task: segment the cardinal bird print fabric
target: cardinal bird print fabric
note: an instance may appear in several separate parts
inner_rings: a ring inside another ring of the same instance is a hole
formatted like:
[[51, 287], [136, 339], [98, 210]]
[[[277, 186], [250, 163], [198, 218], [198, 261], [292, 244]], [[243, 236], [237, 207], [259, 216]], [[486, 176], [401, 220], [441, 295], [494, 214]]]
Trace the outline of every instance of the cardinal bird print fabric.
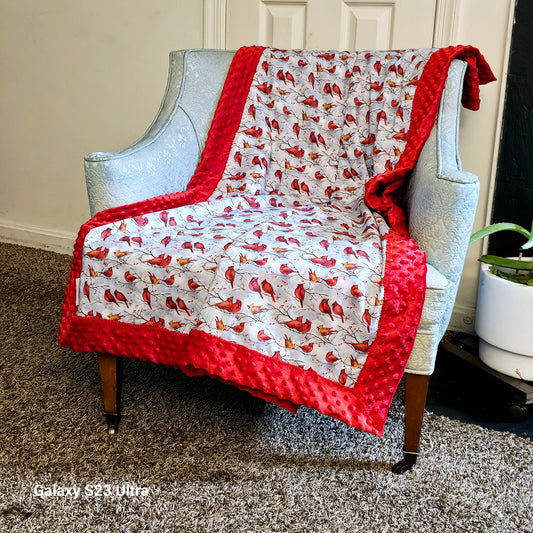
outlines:
[[[239, 49], [230, 70], [200, 164], [186, 191], [99, 214], [80, 231], [60, 329], [60, 342], [76, 349], [102, 351], [170, 364], [191, 375], [206, 373], [291, 409], [304, 404], [380, 436], [386, 413], [410, 353], [423, 304], [425, 285], [425, 257], [410, 238], [393, 193], [387, 201], [386, 186], [398, 190], [432, 125], [426, 118], [428, 105], [437, 106], [441, 94], [418, 93], [426, 66], [440, 52], [432, 49], [351, 53], [295, 51], [254, 47]], [[484, 67], [481, 56], [464, 47], [439, 59], [433, 71], [460, 54], [474, 58]], [[381, 188], [380, 209], [371, 209]], [[412, 113], [420, 123], [413, 131]]]

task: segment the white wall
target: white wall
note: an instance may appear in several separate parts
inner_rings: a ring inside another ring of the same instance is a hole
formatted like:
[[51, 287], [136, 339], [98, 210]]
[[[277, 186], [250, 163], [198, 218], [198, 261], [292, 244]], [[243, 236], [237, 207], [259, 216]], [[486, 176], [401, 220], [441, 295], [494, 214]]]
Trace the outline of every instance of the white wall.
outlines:
[[[477, 175], [481, 182], [480, 196], [474, 229], [481, 229], [490, 219], [494, 181], [495, 177], [505, 90], [507, 66], [515, 0], [458, 0], [457, 5], [453, 44], [470, 44], [480, 49], [497, 77], [497, 81], [481, 87], [481, 106], [479, 111], [462, 110], [460, 131], [460, 152], [463, 168]], [[479, 274], [479, 264], [477, 260], [485, 243], [480, 242], [470, 247], [467, 257], [450, 327], [459, 330], [473, 331]]]
[[169, 51], [182, 48], [201, 47], [203, 43], [203, 0], [0, 0], [0, 239], [70, 252], [78, 228], [89, 216], [83, 169], [83, 155], [96, 150], [115, 151], [125, 147], [142, 135], [156, 114], [166, 86]]

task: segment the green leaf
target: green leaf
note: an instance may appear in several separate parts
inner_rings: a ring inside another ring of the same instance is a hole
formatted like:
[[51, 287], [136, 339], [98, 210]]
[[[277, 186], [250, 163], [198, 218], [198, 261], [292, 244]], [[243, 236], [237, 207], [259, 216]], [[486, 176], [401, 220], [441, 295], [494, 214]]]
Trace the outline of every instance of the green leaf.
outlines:
[[533, 286], [533, 272], [527, 273], [529, 274], [524, 274], [510, 273], [499, 270], [497, 267], [491, 266], [490, 271], [497, 276], [508, 281], [512, 282], [526, 285]]
[[525, 246], [529, 247], [527, 248], [533, 247], [533, 240], [531, 232], [530, 232], [521, 226], [513, 223], [497, 223], [488, 226], [476, 232], [472, 235], [468, 244], [472, 244], [477, 241], [487, 236], [497, 232], [502, 231], [508, 230], [517, 232], [521, 234], [528, 239], [528, 241]]
[[525, 250], [529, 249], [533, 247], [533, 225], [532, 223], [532, 228], [530, 234], [529, 240], [523, 245], [522, 244], [521, 250]]
[[484, 255], [478, 259], [481, 262], [499, 267], [508, 268], [516, 270], [533, 271], [533, 261], [525, 261], [516, 259], [512, 259], [498, 256], [490, 255]]

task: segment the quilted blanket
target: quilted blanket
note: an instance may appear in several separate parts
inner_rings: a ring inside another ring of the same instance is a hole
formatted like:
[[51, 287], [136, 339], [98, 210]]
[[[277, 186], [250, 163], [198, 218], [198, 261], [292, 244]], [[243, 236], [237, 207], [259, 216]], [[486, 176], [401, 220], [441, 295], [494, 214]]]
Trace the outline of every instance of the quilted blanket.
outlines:
[[412, 348], [424, 300], [426, 267], [424, 254], [409, 237], [401, 202], [401, 189], [433, 125], [450, 61], [459, 56], [469, 63], [463, 103], [474, 110], [478, 105], [478, 84], [492, 80], [492, 73], [479, 52], [471, 47], [350, 53], [329, 51], [323, 52], [246, 47], [237, 51], [227, 78], [199, 165], [186, 191], [103, 211], [80, 228], [60, 326], [60, 344], [81, 351], [95, 351], [145, 359], [181, 368], [187, 375], [208, 374], [292, 410], [302, 404], [381, 436], [387, 412]]

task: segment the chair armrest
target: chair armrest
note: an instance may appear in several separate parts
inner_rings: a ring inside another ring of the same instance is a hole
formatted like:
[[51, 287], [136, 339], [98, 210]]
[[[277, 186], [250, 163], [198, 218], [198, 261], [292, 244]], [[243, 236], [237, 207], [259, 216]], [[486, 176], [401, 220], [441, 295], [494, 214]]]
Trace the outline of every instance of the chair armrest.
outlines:
[[458, 135], [462, 86], [466, 63], [454, 59], [450, 68], [437, 120], [419, 158], [407, 188], [406, 199], [410, 234], [421, 249], [425, 251], [428, 263], [432, 265], [451, 282], [446, 308], [438, 328], [440, 337], [444, 334], [452, 312], [472, 229], [479, 193], [479, 182], [476, 176], [462, 170], [458, 149]]
[[[185, 190], [199, 160], [222, 87], [234, 53], [230, 51], [184, 50], [171, 52], [167, 88], [157, 116], [145, 134], [131, 146], [117, 153], [95, 152], [85, 156], [85, 172], [91, 215], [110, 207], [127, 204], [155, 196]], [[210, 84], [205, 83], [205, 71], [209, 71]]]

